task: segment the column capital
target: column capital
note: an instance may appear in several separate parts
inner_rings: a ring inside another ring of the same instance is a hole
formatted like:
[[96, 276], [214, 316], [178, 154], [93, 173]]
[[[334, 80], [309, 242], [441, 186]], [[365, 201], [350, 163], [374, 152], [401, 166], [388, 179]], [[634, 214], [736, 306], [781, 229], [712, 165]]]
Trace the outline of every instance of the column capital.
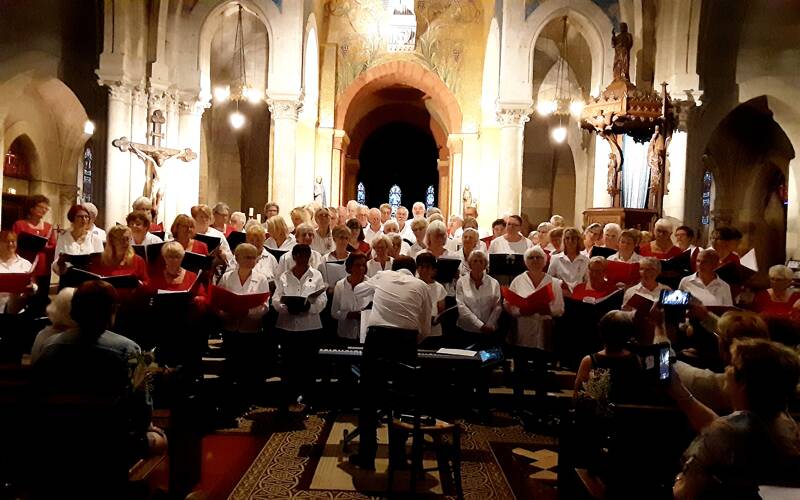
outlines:
[[135, 105], [148, 105], [148, 92], [142, 85], [138, 85], [132, 88], [131, 94], [132, 104]]
[[126, 83], [117, 81], [113, 82], [100, 80], [98, 83], [107, 87], [109, 91], [109, 99], [127, 104], [131, 103], [133, 87]]
[[340, 150], [346, 149], [349, 144], [350, 140], [345, 130], [339, 129], [334, 129], [333, 134], [333, 149]]
[[530, 114], [532, 113], [532, 109], [530, 106], [498, 103], [497, 112], [497, 118], [498, 124], [502, 127], [523, 127], [530, 119]]
[[303, 106], [302, 100], [298, 98], [268, 98], [267, 101], [268, 107], [273, 119], [290, 119], [296, 121]]
[[178, 110], [180, 114], [189, 114], [194, 115], [201, 116], [208, 107], [210, 107], [210, 103], [201, 100], [197, 100], [187, 99], [182, 98], [177, 101], [178, 105]]

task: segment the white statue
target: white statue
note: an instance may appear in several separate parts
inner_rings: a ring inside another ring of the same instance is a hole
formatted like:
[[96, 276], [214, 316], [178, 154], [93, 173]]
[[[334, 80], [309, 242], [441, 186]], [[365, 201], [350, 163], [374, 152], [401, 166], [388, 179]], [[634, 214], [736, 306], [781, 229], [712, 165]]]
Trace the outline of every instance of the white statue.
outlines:
[[464, 208], [470, 207], [473, 206], [473, 196], [471, 192], [470, 187], [469, 185], [465, 185], [462, 197], [463, 207]]
[[322, 176], [317, 176], [315, 180], [313, 191], [313, 197], [314, 201], [320, 204], [320, 206], [325, 207], [327, 206], [325, 189], [322, 183], [323, 181]]

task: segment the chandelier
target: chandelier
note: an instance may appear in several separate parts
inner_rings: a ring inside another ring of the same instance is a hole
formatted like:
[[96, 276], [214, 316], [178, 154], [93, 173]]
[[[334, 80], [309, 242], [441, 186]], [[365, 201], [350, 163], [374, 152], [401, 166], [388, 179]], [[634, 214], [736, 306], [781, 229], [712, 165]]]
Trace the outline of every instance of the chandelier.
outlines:
[[567, 37], [568, 19], [565, 15], [562, 19], [563, 24], [561, 41], [559, 49], [559, 58], [557, 64], [555, 91], [553, 99], [539, 99], [536, 107], [537, 113], [543, 116], [555, 115], [558, 119], [558, 125], [551, 129], [551, 137], [556, 143], [561, 143], [567, 138], [567, 131], [563, 120], [571, 115], [576, 118], [580, 117], [584, 104], [581, 98], [573, 98], [569, 77], [567, 64], [568, 50]]
[[243, 9], [242, 5], [238, 4], [237, 22], [232, 60], [234, 70], [239, 69], [229, 85], [214, 88], [214, 98], [216, 102], [234, 101], [236, 108], [229, 116], [229, 122], [233, 128], [238, 129], [242, 127], [246, 121], [245, 116], [239, 111], [239, 105], [242, 100], [255, 104], [263, 100], [264, 95], [262, 90], [250, 86], [247, 81], [245, 56], [243, 23], [242, 19]]

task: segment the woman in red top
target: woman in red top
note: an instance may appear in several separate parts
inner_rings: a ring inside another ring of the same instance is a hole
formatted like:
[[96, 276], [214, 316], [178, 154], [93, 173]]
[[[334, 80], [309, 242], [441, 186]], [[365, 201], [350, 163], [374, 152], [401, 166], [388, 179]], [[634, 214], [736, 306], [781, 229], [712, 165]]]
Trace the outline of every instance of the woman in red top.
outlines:
[[148, 280], [147, 270], [145, 260], [135, 254], [132, 245], [132, 232], [127, 226], [116, 225], [108, 231], [106, 246], [100, 258], [89, 265], [88, 271], [103, 276], [116, 276], [133, 275], [145, 284]]
[[[195, 283], [198, 277], [196, 273], [182, 268], [181, 265], [185, 252], [183, 247], [178, 241], [171, 241], [164, 244], [161, 251], [165, 263], [164, 268], [150, 277], [149, 287], [154, 290], [181, 291], [189, 291]], [[203, 295], [202, 285], [197, 290], [197, 296]]]
[[644, 257], [654, 257], [660, 259], [668, 259], [679, 256], [682, 252], [681, 249], [673, 244], [671, 237], [673, 230], [672, 224], [667, 220], [662, 218], [657, 221], [654, 227], [655, 239], [648, 244], [641, 244], [639, 254]]
[[769, 270], [769, 277], [771, 288], [760, 291], [756, 294], [753, 305], [755, 311], [765, 315], [786, 316], [792, 316], [800, 318], [800, 291], [790, 288], [793, 277], [792, 271], [786, 265], [774, 265]]
[[572, 298], [578, 300], [582, 300], [587, 297], [591, 297], [595, 299], [599, 299], [607, 296], [616, 290], [615, 284], [610, 282], [606, 278], [606, 258], [599, 256], [591, 257], [588, 267], [588, 282], [579, 283], [574, 289], [572, 293]]
[[26, 233], [47, 238], [48, 242], [42, 252], [35, 256], [24, 256], [30, 260], [39, 257], [35, 271], [36, 276], [42, 276], [46, 275], [49, 279], [50, 274], [49, 269], [52, 262], [57, 238], [52, 225], [43, 219], [50, 209], [49, 200], [46, 196], [40, 194], [36, 194], [29, 197], [25, 205], [26, 211], [26, 218], [16, 221], [12, 227], [12, 231], [16, 234]]
[[202, 255], [208, 255], [208, 248], [205, 243], [193, 239], [195, 232], [195, 224], [194, 219], [184, 214], [180, 214], [175, 219], [171, 227], [171, 233], [174, 240], [179, 242], [183, 246], [184, 250], [190, 252]]
[[351, 235], [348, 247], [348, 251], [352, 252], [357, 251], [369, 256], [371, 249], [370, 245], [364, 241], [365, 238], [363, 230], [359, 221], [356, 218], [347, 219], [346, 225], [350, 231]]

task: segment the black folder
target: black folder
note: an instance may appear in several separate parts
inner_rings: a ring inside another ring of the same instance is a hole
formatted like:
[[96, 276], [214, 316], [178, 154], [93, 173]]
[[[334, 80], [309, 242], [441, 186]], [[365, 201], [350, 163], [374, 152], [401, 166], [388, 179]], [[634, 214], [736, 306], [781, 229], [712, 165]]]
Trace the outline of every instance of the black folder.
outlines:
[[161, 230], [162, 231], [150, 231], [150, 233], [158, 237], [163, 240], [165, 240], [165, 231]]
[[267, 251], [275, 257], [277, 261], [280, 261], [280, 259], [283, 255], [289, 251], [290, 250], [283, 250], [273, 249], [268, 247], [264, 247]]
[[691, 250], [687, 250], [677, 256], [669, 259], [661, 260], [661, 272], [657, 279], [657, 281], [671, 287], [673, 289], [677, 289], [681, 279], [692, 274], [691, 261]]
[[86, 254], [63, 254], [62, 258], [64, 262], [69, 263], [74, 268], [80, 269], [84, 269], [88, 267], [94, 259], [99, 259], [103, 252], [96, 252], [98, 253]]
[[459, 275], [459, 271], [462, 261], [456, 258], [438, 258], [436, 262], [436, 273], [435, 280], [440, 283], [445, 284], [453, 282]]
[[133, 275], [103, 276], [73, 267], [68, 270], [61, 279], [61, 288], [66, 287], [76, 287], [85, 282], [95, 280], [101, 280], [108, 283], [117, 289], [131, 289], [139, 287], [141, 283], [137, 277]]
[[184, 255], [181, 265], [182, 268], [199, 274], [199, 273], [208, 269], [212, 266], [213, 261], [213, 257], [209, 255], [203, 255], [187, 251]]
[[524, 256], [521, 254], [489, 254], [489, 274], [492, 276], [516, 276], [526, 271], [526, 267], [524, 261]]
[[132, 245], [134, 252], [145, 260], [148, 265], [153, 265], [158, 262], [161, 257], [161, 251], [165, 242], [161, 242], [147, 245]]
[[598, 246], [593, 246], [590, 253], [590, 257], [600, 256], [606, 258], [617, 253], [617, 250], [608, 247]]
[[239, 231], [233, 231], [226, 238], [232, 252], [235, 251], [236, 247], [241, 244], [246, 242], [246, 233]]
[[717, 268], [716, 273], [719, 278], [730, 285], [741, 286], [751, 279], [756, 273], [756, 271], [740, 264], [737, 262], [729, 262]]
[[209, 253], [213, 252], [216, 248], [220, 246], [221, 242], [221, 238], [215, 236], [211, 236], [200, 234], [196, 234], [193, 238], [204, 243], [207, 245]]
[[48, 242], [48, 238], [28, 233], [22, 232], [17, 235], [17, 251], [20, 256], [32, 262], [40, 251], [41, 252]]

